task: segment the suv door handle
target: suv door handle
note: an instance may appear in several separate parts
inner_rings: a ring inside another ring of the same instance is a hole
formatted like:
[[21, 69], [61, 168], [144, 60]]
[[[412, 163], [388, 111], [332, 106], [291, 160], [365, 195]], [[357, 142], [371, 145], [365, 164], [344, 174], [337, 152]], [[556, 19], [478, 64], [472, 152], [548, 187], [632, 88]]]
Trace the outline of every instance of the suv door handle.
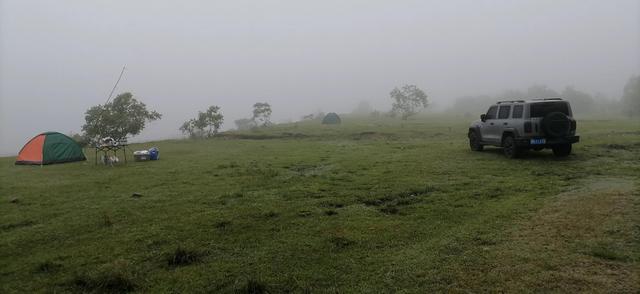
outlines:
[[491, 121], [490, 125], [494, 125], [493, 121], [492, 123]]
[[506, 122], [504, 122], [503, 125], [508, 125], [508, 123]]

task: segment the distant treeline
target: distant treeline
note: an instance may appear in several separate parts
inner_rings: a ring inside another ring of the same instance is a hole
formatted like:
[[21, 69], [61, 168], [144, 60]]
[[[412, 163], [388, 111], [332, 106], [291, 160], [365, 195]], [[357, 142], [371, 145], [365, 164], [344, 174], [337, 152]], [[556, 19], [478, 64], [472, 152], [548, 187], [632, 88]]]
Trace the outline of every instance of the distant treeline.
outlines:
[[474, 116], [487, 110], [489, 106], [497, 101], [506, 100], [522, 100], [534, 98], [543, 98], [560, 97], [570, 102], [574, 113], [577, 117], [593, 115], [604, 115], [623, 114], [627, 116], [636, 116], [640, 115], [640, 77], [632, 77], [625, 86], [623, 96], [618, 99], [614, 99], [608, 98], [601, 94], [597, 94], [593, 95], [570, 86], [565, 87], [562, 91], [557, 91], [544, 85], [533, 85], [524, 91], [520, 90], [507, 90], [495, 96], [484, 95], [474, 96], [466, 96], [457, 98], [449, 111], [459, 113], [469, 116]]

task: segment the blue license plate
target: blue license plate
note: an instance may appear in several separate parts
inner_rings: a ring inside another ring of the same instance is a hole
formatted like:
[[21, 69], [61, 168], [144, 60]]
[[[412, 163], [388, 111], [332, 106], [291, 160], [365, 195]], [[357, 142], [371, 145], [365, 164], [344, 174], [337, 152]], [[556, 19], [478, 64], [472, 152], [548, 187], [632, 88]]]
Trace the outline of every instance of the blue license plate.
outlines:
[[537, 145], [546, 144], [546, 139], [542, 138], [540, 139], [531, 139], [530, 142], [531, 145]]

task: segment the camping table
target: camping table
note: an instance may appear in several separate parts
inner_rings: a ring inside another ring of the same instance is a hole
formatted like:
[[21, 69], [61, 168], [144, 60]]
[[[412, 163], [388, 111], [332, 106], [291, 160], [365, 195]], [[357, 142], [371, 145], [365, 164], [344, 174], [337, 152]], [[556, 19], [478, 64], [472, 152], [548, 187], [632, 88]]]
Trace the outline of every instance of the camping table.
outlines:
[[126, 150], [126, 146], [128, 146], [127, 141], [121, 141], [116, 145], [97, 145], [93, 148], [95, 148], [95, 165], [97, 165], [98, 161], [98, 152], [102, 152], [106, 157], [110, 151], [113, 151], [116, 156], [119, 150], [123, 151], [125, 165], [127, 163]]

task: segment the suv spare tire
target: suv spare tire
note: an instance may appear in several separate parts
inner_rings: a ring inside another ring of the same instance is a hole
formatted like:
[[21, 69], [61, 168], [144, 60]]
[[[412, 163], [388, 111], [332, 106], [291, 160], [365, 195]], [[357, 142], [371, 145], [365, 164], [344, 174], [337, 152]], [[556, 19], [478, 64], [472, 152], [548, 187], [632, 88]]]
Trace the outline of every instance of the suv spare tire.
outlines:
[[542, 128], [546, 135], [553, 137], [562, 137], [568, 135], [571, 127], [571, 120], [564, 113], [558, 112], [553, 112], [546, 115], [541, 122]]

